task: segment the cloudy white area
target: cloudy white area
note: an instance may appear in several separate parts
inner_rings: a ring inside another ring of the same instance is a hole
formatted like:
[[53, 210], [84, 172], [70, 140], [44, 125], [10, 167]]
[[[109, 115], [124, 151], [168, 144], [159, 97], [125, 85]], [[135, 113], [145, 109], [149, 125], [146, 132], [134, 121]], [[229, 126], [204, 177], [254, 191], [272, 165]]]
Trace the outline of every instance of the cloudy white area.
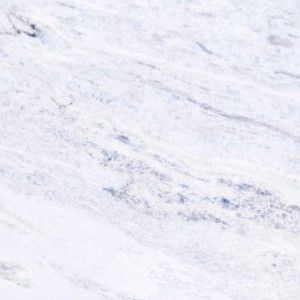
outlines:
[[0, 300], [300, 300], [300, 5], [298, 0], [114, 0], [0, 0]]

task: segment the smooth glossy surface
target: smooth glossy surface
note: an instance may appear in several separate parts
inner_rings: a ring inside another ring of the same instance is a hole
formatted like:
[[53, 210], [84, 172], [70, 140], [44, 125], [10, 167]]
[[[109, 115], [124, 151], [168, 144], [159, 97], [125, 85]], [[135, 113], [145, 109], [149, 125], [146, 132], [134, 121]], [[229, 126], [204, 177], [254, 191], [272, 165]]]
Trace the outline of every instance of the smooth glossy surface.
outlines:
[[254, 1], [138, 0], [110, 1], [2, 0], [0, 4], [0, 272], [0, 300], [92, 300], [97, 299], [132, 300], [267, 299], [300, 299], [300, 54], [299, 2], [295, 0]]

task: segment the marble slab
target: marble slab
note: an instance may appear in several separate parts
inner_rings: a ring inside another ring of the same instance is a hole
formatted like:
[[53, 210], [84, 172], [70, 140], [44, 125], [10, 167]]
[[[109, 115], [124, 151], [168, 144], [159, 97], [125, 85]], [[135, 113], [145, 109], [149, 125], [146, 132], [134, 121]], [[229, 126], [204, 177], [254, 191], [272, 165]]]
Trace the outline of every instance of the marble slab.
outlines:
[[202, 0], [0, 0], [0, 300], [300, 300], [300, 6], [298, 0], [272, 1]]

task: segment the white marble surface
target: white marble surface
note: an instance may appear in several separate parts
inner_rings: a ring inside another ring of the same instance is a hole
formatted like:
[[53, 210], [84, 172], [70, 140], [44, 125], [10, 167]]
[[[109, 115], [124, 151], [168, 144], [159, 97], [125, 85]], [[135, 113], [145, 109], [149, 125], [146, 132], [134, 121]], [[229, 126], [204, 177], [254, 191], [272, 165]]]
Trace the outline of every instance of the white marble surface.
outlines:
[[0, 0], [0, 300], [187, 300], [217, 299], [300, 300], [300, 17], [300, 5], [298, 0], [202, 0]]

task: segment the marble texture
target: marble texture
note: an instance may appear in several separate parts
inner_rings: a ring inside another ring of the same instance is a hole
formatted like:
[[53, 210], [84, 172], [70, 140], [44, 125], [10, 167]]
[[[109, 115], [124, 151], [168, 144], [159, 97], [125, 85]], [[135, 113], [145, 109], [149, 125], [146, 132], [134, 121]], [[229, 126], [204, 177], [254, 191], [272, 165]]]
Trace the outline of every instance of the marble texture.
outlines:
[[0, 0], [0, 300], [231, 300], [295, 300], [300, 299], [300, 7], [298, 0], [273, 1], [202, 0]]

